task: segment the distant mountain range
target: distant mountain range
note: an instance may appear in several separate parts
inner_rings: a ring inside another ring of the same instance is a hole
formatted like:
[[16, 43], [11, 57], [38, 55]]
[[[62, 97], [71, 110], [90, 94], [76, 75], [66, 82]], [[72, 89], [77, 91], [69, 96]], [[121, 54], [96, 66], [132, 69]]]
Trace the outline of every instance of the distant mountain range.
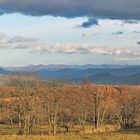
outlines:
[[107, 64], [101, 65], [95, 65], [90, 64], [86, 65], [30, 65], [23, 67], [1, 67], [0, 70], [0, 74], [20, 74], [31, 73], [38, 76], [43, 79], [47, 80], [48, 79], [62, 79], [71, 81], [76, 82], [85, 81], [83, 80], [87, 79], [92, 82], [96, 83], [105, 84], [121, 84], [136, 85], [140, 85], [140, 66], [138, 65], [133, 66], [127, 65], [105, 65]]
[[51, 70], [68, 69], [66, 68], [74, 69], [88, 69], [103, 68], [118, 68], [131, 67], [128, 65], [109, 65], [105, 64], [101, 65], [95, 65], [91, 64], [83, 65], [69, 65], [59, 64], [43, 65], [42, 64], [38, 65], [31, 65], [33, 64], [22, 67], [3, 67], [4, 69], [12, 71], [20, 71], [24, 72], [23, 71], [25, 72], [36, 71], [45, 69], [50, 70]]

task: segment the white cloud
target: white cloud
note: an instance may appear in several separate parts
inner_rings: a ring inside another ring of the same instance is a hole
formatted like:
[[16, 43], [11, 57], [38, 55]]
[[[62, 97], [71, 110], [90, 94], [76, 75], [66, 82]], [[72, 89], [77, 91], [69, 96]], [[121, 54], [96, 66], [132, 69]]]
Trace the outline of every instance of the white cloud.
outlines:
[[33, 52], [39, 51], [41, 52], [58, 53], [67, 53], [84, 54], [96, 54], [113, 55], [132, 55], [136, 56], [140, 55], [140, 51], [135, 51], [123, 49], [115, 49], [109, 48], [102, 46], [98, 47], [94, 45], [82, 45], [78, 44], [64, 43], [55, 43], [57, 44], [49, 45], [45, 44], [41, 45], [36, 46], [38, 47], [33, 48]]
[[36, 46], [36, 45], [38, 42], [39, 41], [35, 38], [28, 38], [20, 36], [13, 36], [15, 37], [8, 36], [4, 34], [1, 33], [0, 36], [0, 48], [14, 48], [12, 49], [19, 48], [24, 48], [22, 49], [27, 48], [29, 48], [35, 46]]
[[140, 51], [131, 50], [127, 49], [108, 48], [108, 47], [92, 45], [88, 45], [72, 43], [59, 43], [51, 44], [43, 43], [36, 38], [30, 38], [19, 36], [11, 37], [7, 36], [4, 34], [0, 34], [0, 48], [4, 48], [19, 49], [30, 49], [32, 53], [33, 52], [43, 52], [54, 53], [71, 54], [95, 54], [112, 55], [129, 55], [138, 56], [140, 55]]

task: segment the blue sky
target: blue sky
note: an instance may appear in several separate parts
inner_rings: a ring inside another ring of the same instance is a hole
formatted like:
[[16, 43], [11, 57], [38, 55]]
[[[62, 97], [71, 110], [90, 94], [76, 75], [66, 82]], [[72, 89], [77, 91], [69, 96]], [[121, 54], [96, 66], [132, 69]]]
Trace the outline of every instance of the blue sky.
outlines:
[[[47, 14], [36, 16], [28, 14], [24, 14], [20, 12], [6, 12], [0, 15], [0, 66], [21, 66], [31, 64], [95, 64], [140, 64], [140, 46], [138, 42], [140, 41], [140, 22], [139, 17], [132, 19], [125, 19], [124, 17], [118, 16], [114, 18], [98, 16], [93, 16], [83, 15], [71, 17], [59, 14], [57, 17], [52, 14], [48, 15]], [[1, 0], [0, 2], [0, 10], [1, 8]]]

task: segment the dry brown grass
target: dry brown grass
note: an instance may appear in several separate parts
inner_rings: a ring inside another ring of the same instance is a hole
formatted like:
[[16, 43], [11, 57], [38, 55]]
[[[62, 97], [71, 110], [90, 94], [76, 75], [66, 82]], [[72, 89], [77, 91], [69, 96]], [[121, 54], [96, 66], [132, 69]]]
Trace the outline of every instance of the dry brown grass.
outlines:
[[13, 136], [15, 135], [11, 136], [0, 136], [0, 140], [140, 140], [140, 134], [134, 134], [118, 133], [107, 133], [109, 134], [88, 135], [65, 135], [49, 136]]

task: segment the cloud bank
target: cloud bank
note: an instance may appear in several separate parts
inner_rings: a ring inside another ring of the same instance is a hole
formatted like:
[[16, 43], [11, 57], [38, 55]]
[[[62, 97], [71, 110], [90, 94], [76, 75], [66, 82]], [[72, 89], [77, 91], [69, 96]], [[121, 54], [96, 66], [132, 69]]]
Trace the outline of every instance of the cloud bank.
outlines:
[[112, 55], [129, 55], [138, 56], [140, 55], [140, 51], [135, 51], [123, 49], [115, 49], [99, 46], [101, 47], [98, 47], [94, 45], [82, 45], [78, 44], [64, 43], [55, 43], [57, 44], [49, 45], [46, 44], [42, 45], [38, 45], [37, 47], [33, 48], [33, 52], [38, 52], [36, 51], [43, 52], [56, 53], [73, 54], [95, 54]]
[[140, 19], [140, 0], [0, 0], [0, 14], [9, 13], [14, 13], [16, 12], [28, 15], [37, 16], [50, 15], [54, 16], [73, 17], [79, 17], [83, 16], [96, 17], [110, 18], [121, 19]]
[[52, 53], [69, 54], [94, 54], [111, 55], [129, 55], [136, 56], [136, 57], [140, 55], [140, 51], [131, 50], [125, 49], [121, 48], [123, 49], [110, 48], [102, 46], [78, 44], [74, 43], [61, 43], [49, 44], [41, 42], [36, 38], [30, 38], [19, 36], [11, 37], [7, 36], [4, 34], [0, 34], [0, 49], [29, 49], [30, 52], [34, 53], [39, 52], [48, 53]]

